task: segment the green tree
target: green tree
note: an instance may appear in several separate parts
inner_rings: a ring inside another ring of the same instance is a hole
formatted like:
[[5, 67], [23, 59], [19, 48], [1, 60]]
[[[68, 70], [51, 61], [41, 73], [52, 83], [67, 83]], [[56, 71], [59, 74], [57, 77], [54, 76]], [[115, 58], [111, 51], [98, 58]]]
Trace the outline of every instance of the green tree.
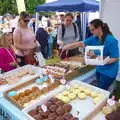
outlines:
[[37, 5], [45, 3], [46, 0], [25, 0], [26, 10], [29, 11], [27, 12], [32, 14], [35, 13], [35, 8]]
[[16, 0], [0, 0], [0, 15], [5, 15], [3, 14], [8, 13], [17, 14], [17, 9]]
[[[18, 14], [18, 12], [16, 0], [0, 0], [0, 15], [4, 15], [5, 13]], [[24, 0], [25, 2], [26, 9], [28, 13], [32, 14], [35, 13], [35, 8], [37, 5], [45, 3], [46, 0]]]

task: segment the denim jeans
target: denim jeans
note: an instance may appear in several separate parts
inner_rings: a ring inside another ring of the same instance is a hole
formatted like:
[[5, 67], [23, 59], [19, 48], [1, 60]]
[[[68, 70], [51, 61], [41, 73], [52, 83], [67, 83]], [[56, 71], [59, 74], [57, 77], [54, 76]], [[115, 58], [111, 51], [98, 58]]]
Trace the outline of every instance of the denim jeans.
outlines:
[[108, 89], [113, 82], [116, 78], [116, 77], [111, 78], [111, 77], [105, 75], [98, 72], [96, 72], [97, 86], [98, 87], [103, 89], [108, 90]]
[[50, 43], [48, 45], [48, 57], [52, 57], [53, 53], [52, 54], [53, 49], [53, 45], [54, 44]]

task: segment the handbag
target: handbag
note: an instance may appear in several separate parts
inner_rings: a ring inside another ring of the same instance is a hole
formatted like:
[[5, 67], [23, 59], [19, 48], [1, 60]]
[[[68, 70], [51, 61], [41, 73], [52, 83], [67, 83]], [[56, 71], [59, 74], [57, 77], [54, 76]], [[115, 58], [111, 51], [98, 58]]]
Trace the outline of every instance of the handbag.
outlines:
[[36, 54], [28, 54], [30, 55], [26, 55], [24, 56], [24, 60], [25, 64], [38, 65], [38, 61], [36, 60], [34, 56]]

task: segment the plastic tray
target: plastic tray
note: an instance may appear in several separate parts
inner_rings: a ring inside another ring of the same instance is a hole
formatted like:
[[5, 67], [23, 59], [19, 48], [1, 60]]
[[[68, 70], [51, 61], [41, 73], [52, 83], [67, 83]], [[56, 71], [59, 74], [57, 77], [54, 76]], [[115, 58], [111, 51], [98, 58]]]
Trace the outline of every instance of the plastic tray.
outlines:
[[[36, 79], [38, 78], [34, 78], [34, 79], [29, 80], [31, 81], [27, 81], [13, 88], [6, 91], [5, 92], [4, 94], [7, 99], [9, 100], [15, 105], [19, 108], [22, 109], [26, 108], [28, 106], [33, 103], [37, 100], [41, 98], [47, 94], [48, 93], [52, 91], [51, 89], [50, 91], [46, 93], [46, 92], [35, 99], [30, 101], [24, 106], [23, 106], [20, 104], [15, 100], [9, 96], [8, 95], [9, 92], [12, 91], [16, 91], [17, 93], [18, 94], [23, 92], [28, 89], [32, 89], [30, 88], [35, 87], [39, 88], [39, 90], [40, 90], [45, 87], [47, 87], [49, 83], [47, 83], [47, 81], [42, 84], [43, 85], [39, 85], [36, 83]], [[55, 89], [54, 87], [53, 89]]]
[[36, 74], [34, 75], [27, 74], [19, 79], [20, 80], [15, 81], [15, 83], [11, 84], [1, 85], [0, 88], [0, 94], [1, 94], [6, 91], [18, 85], [30, 80], [35, 78], [39, 76], [42, 72], [42, 69], [31, 65], [25, 65], [25, 66], [18, 68], [9, 72], [7, 72], [1, 75], [6, 76], [8, 76], [14, 74], [20, 70], [28, 68], [32, 69]]
[[[97, 104], [96, 105], [92, 102], [92, 98], [89, 97], [85, 100], [81, 100], [76, 98], [76, 99], [70, 102], [70, 104], [71, 104], [73, 108], [71, 112], [73, 115], [74, 116], [79, 118], [79, 120], [91, 120], [100, 110], [105, 104], [107, 99], [108, 98], [110, 93], [108, 92], [93, 86], [87, 84], [76, 80], [70, 82], [70, 86], [71, 86], [74, 84], [84, 85], [82, 86], [87, 87], [93, 90], [94, 91], [96, 91], [100, 93], [104, 94], [104, 98]], [[26, 109], [23, 110], [23, 112], [27, 115], [30, 120], [36, 120], [30, 116], [28, 113], [31, 110], [35, 108], [39, 105], [45, 104], [47, 100], [48, 101], [51, 97], [53, 97], [59, 93], [65, 91], [63, 90], [67, 90], [66, 89], [65, 85], [63, 88], [55, 90], [50, 94], [38, 101], [36, 101], [36, 103], [30, 106]], [[78, 113], [79, 110], [79, 115]]]

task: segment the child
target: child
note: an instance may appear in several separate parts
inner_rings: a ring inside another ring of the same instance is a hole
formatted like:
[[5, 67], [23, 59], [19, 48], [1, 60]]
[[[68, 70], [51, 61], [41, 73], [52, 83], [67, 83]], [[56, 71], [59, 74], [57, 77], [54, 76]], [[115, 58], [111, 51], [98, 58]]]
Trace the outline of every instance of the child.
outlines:
[[2, 71], [6, 72], [12, 70], [16, 68], [18, 64], [17, 63], [16, 57], [12, 47], [13, 41], [12, 37], [12, 33], [5, 33], [1, 36], [0, 41], [0, 67], [2, 70]]
[[53, 29], [50, 27], [48, 27], [47, 31], [49, 35], [48, 40], [48, 56], [49, 58], [53, 57], [53, 40], [52, 33]]

